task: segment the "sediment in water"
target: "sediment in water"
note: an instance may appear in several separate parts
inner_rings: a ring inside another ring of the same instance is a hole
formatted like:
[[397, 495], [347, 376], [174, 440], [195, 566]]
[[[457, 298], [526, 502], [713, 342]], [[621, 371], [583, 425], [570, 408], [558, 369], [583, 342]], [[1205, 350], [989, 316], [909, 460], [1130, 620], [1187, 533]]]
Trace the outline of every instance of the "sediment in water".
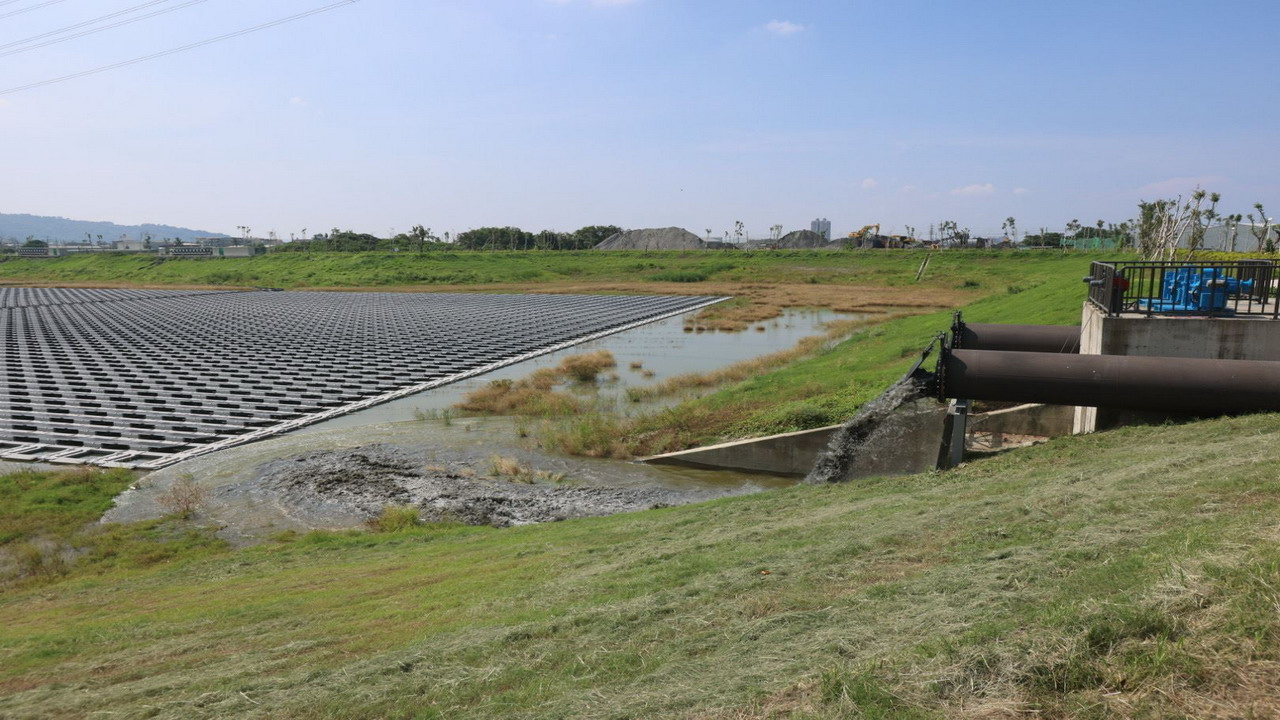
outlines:
[[468, 463], [427, 464], [422, 454], [388, 445], [374, 444], [351, 449], [314, 452], [266, 464], [255, 480], [215, 490], [215, 496], [250, 496], [288, 509], [293, 518], [313, 522], [340, 514], [373, 518], [388, 504], [414, 505], [426, 520], [455, 520], [466, 524], [502, 527], [604, 515], [679, 505], [747, 491], [743, 489], [681, 492], [657, 488], [627, 488], [560, 484], [553, 482], [518, 481], [481, 475]]

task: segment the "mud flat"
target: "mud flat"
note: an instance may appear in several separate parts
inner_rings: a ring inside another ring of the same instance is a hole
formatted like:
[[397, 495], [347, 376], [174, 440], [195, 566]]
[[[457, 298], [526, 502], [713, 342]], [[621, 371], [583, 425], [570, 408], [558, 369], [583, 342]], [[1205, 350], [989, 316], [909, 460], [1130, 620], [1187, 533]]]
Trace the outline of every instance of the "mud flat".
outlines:
[[[437, 420], [387, 423], [278, 437], [197, 457], [146, 475], [133, 488], [121, 494], [101, 522], [133, 522], [162, 516], [165, 512], [156, 500], [176, 482], [189, 478], [205, 489], [206, 500], [195, 516], [196, 523], [218, 526], [218, 536], [237, 545], [256, 543], [278, 531], [336, 530], [361, 527], [388, 504], [421, 506], [424, 519], [446, 519], [475, 524], [504, 526], [626, 512], [695, 502], [793, 484], [795, 480], [727, 471], [659, 467], [609, 460], [558, 456], [522, 442], [513, 431], [512, 417], [458, 419], [447, 425]], [[529, 471], [531, 484], [493, 475], [494, 458], [513, 461]]]
[[266, 464], [253, 480], [219, 489], [216, 494], [227, 500], [237, 496], [282, 505], [297, 519], [313, 523], [340, 516], [363, 519], [375, 517], [387, 504], [417, 506], [425, 520], [456, 520], [466, 524], [502, 527], [604, 515], [677, 505], [743, 492], [742, 488], [732, 491], [675, 491], [656, 487], [632, 488], [569, 485], [554, 481], [521, 480], [483, 475], [486, 469], [469, 460], [428, 463], [426, 453], [378, 444], [343, 450], [315, 452]]

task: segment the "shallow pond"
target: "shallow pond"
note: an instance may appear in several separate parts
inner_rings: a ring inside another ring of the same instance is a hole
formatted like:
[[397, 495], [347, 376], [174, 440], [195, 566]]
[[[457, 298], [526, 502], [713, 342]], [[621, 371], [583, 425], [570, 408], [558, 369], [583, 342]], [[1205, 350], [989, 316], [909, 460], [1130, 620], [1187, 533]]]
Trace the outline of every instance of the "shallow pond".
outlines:
[[[618, 378], [616, 382], [600, 382], [595, 389], [603, 398], [612, 397], [624, 404], [626, 388], [655, 384], [675, 375], [716, 370], [738, 362], [795, 346], [801, 339], [822, 333], [824, 324], [837, 319], [849, 319], [857, 316], [816, 309], [792, 309], [779, 318], [755, 324], [759, 328], [740, 332], [684, 332], [683, 316], [673, 317], [575, 346], [454, 383], [300, 429], [293, 434], [318, 432], [390, 422], [410, 421], [449, 410], [468, 393], [495, 380], [524, 378], [538, 369], [557, 366], [564, 357], [602, 349], [612, 352], [619, 365], [612, 371]], [[642, 365], [637, 370], [629, 367], [634, 361]]]
[[421, 453], [425, 463], [467, 468], [486, 476], [492, 457], [512, 458], [533, 469], [559, 475], [573, 484], [625, 488], [658, 488], [702, 499], [719, 494], [735, 494], [791, 485], [795, 478], [555, 455], [544, 451], [516, 431], [520, 420], [508, 417], [462, 417], [445, 413], [467, 393], [496, 379], [525, 377], [537, 369], [557, 365], [564, 356], [602, 349], [612, 351], [618, 362], [616, 382], [601, 381], [592, 391], [625, 404], [625, 388], [655, 383], [680, 373], [713, 371], [743, 360], [792, 347], [801, 339], [821, 333], [826, 322], [851, 316], [817, 310], [794, 310], [743, 333], [685, 332], [681, 317], [667, 319], [542, 356], [483, 375], [321, 423], [284, 435], [200, 456], [148, 474], [135, 489], [121, 495], [106, 521], [133, 521], [162, 514], [154, 499], [178, 478], [190, 477], [212, 490], [204, 516], [224, 527], [223, 537], [242, 542], [277, 530], [356, 526], [365, 518], [337, 511], [325, 515], [310, 507], [305, 513], [274, 496], [250, 490], [270, 462], [311, 453], [383, 444]]

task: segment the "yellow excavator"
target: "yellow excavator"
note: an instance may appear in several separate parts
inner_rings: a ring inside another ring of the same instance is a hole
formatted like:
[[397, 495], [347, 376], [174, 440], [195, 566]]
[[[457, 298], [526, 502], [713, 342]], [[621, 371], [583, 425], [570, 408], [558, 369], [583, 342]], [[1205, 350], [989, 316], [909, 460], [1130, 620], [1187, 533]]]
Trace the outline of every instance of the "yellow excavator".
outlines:
[[866, 238], [879, 235], [880, 229], [880, 224], [876, 223], [863, 226], [860, 230], [848, 233], [848, 239], [860, 241]]

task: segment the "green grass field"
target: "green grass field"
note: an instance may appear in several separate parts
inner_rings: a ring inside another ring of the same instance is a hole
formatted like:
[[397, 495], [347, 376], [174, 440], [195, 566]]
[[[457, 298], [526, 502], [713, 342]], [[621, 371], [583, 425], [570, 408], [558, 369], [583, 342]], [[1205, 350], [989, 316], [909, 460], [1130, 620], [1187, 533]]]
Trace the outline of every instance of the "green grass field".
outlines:
[[[0, 717], [315, 718], [694, 718], [698, 719], [984, 717], [1272, 717], [1280, 678], [1280, 476], [1279, 415], [1264, 415], [1070, 437], [976, 461], [950, 472], [819, 487], [804, 486], [691, 506], [504, 530], [436, 524], [387, 532], [288, 534], [252, 548], [233, 550], [194, 520], [167, 519], [128, 527], [87, 525], [132, 478], [121, 472], [21, 473], [0, 478], [0, 546], [10, 558], [0, 590]], [[951, 323], [948, 312], [887, 321], [792, 365], [692, 400], [651, 421], [682, 423], [707, 434], [781, 430], [843, 416], [896, 379], [928, 340]], [[1078, 323], [1086, 256], [950, 253], [936, 256], [925, 279], [935, 288], [963, 286], [979, 296], [964, 309], [970, 321]], [[920, 255], [849, 253], [824, 263], [798, 252], [787, 259], [741, 254], [741, 265], [708, 273], [822, 282], [911, 285]], [[139, 284], [189, 283], [215, 261], [179, 261], [137, 270]], [[527, 258], [497, 254], [467, 259], [506, 279]], [[656, 258], [654, 272], [684, 272], [707, 258]], [[354, 285], [372, 285], [351, 256], [321, 260], [340, 264]], [[96, 265], [55, 282], [99, 282], [111, 272]], [[640, 258], [601, 260], [603, 284]], [[81, 258], [36, 265], [42, 274], [72, 273]], [[276, 260], [270, 256], [241, 266], [264, 277]], [[6, 278], [31, 265], [0, 262]]]
[[[1280, 551], [1275, 519], [1279, 503], [1277, 415], [1077, 436], [975, 462], [952, 472], [837, 486], [804, 487], [645, 513], [501, 530], [433, 525], [396, 534], [351, 533], [293, 536], [243, 551], [190, 542], [163, 562], [128, 562], [144, 545], [121, 545], [113, 563], [87, 562], [62, 575], [8, 587], [0, 595], [0, 713], [6, 717], [89, 717], [105, 710], [123, 717], [420, 718], [694, 717], [698, 718], [1014, 716], [1071, 717], [1235, 717], [1269, 717], [1280, 672]], [[176, 523], [155, 543], [178, 543]]]
[[[461, 252], [429, 253], [279, 253], [250, 258], [196, 259], [117, 254], [79, 255], [39, 260], [8, 257], [0, 260], [0, 277], [10, 283], [23, 281], [155, 285], [259, 286], [292, 288], [515, 284], [532, 286], [569, 283], [654, 281], [688, 283], [693, 293], [701, 281], [891, 285], [911, 285], [924, 251], [833, 251], [543, 252]], [[1041, 275], [1060, 265], [1087, 266], [1087, 255], [1046, 252], [959, 251], [934, 254], [920, 288], [953, 287], [970, 281], [974, 287], [1000, 290], [1021, 284], [1021, 275]]]

